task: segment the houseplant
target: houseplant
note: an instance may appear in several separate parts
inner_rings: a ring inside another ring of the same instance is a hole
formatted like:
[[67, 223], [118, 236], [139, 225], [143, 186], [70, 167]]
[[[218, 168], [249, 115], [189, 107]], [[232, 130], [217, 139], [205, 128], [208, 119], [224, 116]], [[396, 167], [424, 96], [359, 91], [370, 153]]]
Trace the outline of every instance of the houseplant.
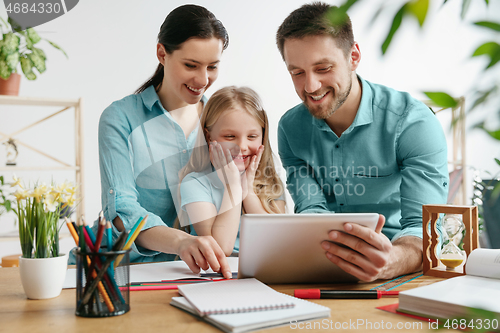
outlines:
[[[32, 27], [25, 30], [16, 29], [16, 23], [9, 18], [8, 22], [0, 17], [0, 30], [3, 36], [0, 42], [0, 94], [18, 95], [20, 76], [18, 73], [19, 66], [28, 80], [35, 80], [37, 76], [34, 71], [35, 68], [41, 75], [46, 69], [46, 55], [44, 51], [36, 46], [40, 41], [44, 40], [67, 56], [65, 52], [56, 44], [46, 39], [40, 37]], [[3, 88], [3, 85], [13, 82], [17, 87]]]
[[48, 186], [42, 183], [36, 184], [33, 188], [25, 189], [20, 180], [16, 178], [12, 186], [18, 187], [14, 193], [16, 200], [13, 210], [17, 214], [19, 227], [19, 234], [22, 251], [22, 256], [18, 259], [23, 287], [28, 298], [35, 299], [42, 299], [55, 297], [60, 294], [65, 277], [67, 265], [67, 255], [59, 254], [59, 232], [60, 228], [59, 221], [61, 211], [68, 206], [73, 207], [75, 200], [75, 187], [68, 183]]

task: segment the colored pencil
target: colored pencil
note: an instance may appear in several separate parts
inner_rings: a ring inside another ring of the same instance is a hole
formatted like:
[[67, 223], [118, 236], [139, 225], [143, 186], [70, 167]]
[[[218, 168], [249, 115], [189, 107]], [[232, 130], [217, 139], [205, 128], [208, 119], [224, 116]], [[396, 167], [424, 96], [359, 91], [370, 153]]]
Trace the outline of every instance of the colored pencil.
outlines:
[[112, 229], [111, 222], [109, 221], [107, 221], [107, 226], [106, 230], [107, 238], [107, 250], [110, 251], [112, 250], [112, 245], [113, 247], [112, 240]]
[[[140, 223], [134, 232], [134, 234], [130, 237], [128, 237], [128, 241], [126, 243], [123, 248], [123, 250], [128, 250], [131, 246], [139, 234], [142, 228], [145, 224], [148, 218], [148, 215], [146, 215], [142, 221]], [[118, 256], [114, 264], [115, 269], [120, 263], [123, 257], [123, 255], [119, 255], [121, 256]]]

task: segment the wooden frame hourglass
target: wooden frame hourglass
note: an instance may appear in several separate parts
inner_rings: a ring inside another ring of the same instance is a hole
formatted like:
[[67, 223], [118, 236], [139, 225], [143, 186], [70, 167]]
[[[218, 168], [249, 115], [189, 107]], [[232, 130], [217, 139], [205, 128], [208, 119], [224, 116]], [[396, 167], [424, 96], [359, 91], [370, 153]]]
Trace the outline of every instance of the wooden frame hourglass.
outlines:
[[439, 260], [436, 254], [436, 249], [439, 244], [438, 234], [436, 224], [439, 218], [439, 214], [454, 214], [461, 215], [465, 230], [465, 234], [463, 238], [463, 248], [467, 256], [475, 249], [478, 248], [478, 210], [477, 206], [432, 205], [422, 205], [423, 215], [423, 273], [424, 275], [448, 278], [463, 275], [465, 275], [465, 266], [452, 270], [447, 270], [439, 265]]

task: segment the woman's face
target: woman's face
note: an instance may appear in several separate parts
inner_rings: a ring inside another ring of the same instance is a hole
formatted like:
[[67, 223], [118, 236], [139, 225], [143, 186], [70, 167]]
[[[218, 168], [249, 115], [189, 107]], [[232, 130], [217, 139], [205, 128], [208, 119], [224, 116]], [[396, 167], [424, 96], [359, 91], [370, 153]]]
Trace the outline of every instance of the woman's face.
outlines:
[[179, 49], [174, 51], [170, 54], [166, 53], [164, 46], [158, 43], [157, 50], [157, 55], [160, 62], [164, 67], [164, 78], [160, 90], [160, 94], [164, 96], [166, 100], [164, 107], [169, 111], [184, 107], [190, 104], [195, 104], [200, 101], [204, 93], [218, 77], [218, 67], [223, 49], [223, 42], [219, 39], [215, 38], [205, 39], [193, 38], [184, 42]]

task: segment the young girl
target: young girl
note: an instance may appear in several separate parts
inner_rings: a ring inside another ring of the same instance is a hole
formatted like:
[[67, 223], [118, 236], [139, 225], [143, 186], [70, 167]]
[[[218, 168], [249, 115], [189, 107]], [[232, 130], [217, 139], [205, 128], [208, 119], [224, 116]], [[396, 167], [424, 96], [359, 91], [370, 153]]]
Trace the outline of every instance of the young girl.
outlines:
[[240, 218], [242, 210], [246, 213], [284, 213], [285, 207], [283, 185], [275, 170], [269, 139], [268, 120], [257, 94], [251, 88], [230, 86], [218, 90], [208, 101], [201, 118], [197, 145], [186, 167], [180, 172], [181, 185], [180, 189], [182, 209], [186, 211], [195, 233], [201, 236], [213, 236], [227, 256], [239, 248], [239, 239], [238, 235]]

